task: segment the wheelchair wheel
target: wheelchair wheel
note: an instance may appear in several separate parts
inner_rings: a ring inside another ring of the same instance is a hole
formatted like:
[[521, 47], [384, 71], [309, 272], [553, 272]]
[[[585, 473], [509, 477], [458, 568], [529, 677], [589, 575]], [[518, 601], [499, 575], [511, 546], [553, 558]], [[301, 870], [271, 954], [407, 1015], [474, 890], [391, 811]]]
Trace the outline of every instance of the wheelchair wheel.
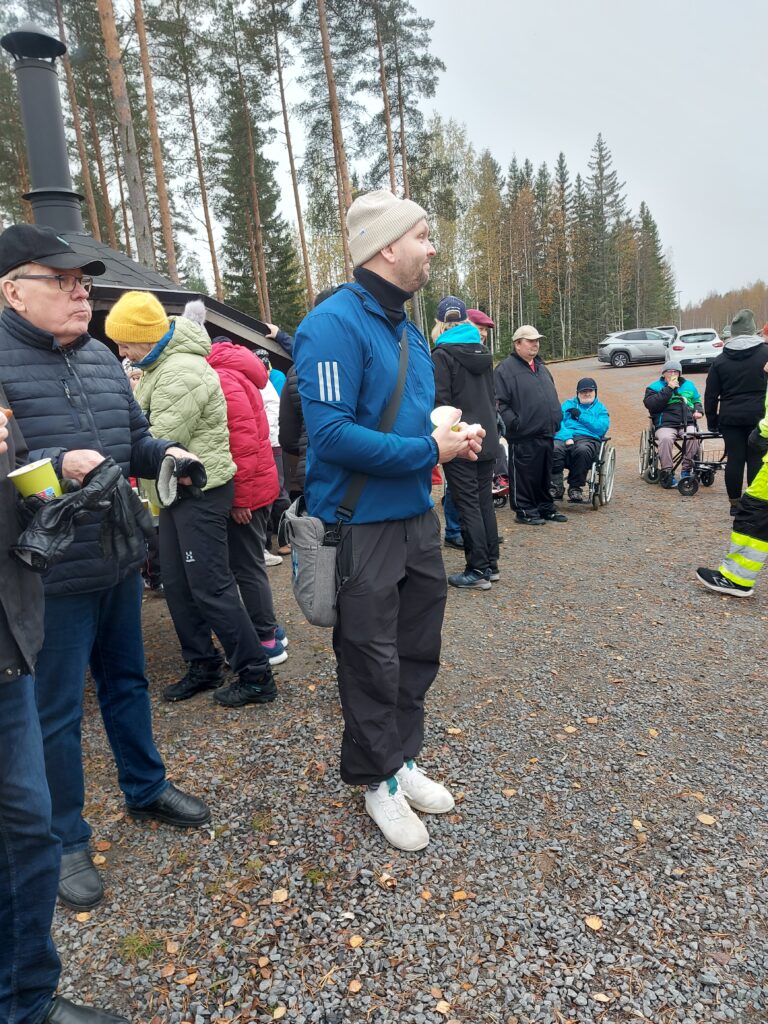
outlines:
[[699, 481], [693, 476], [681, 478], [678, 484], [678, 490], [681, 495], [686, 496], [692, 496], [696, 494], [699, 488]]
[[610, 446], [605, 453], [601, 467], [599, 486], [599, 494], [600, 504], [607, 505], [611, 500], [614, 489], [616, 454], [616, 449]]
[[703, 487], [710, 487], [714, 484], [716, 475], [714, 470], [710, 469], [704, 469], [700, 475], [700, 481]]
[[653, 464], [648, 466], [644, 474], [644, 479], [649, 483], [654, 484], [659, 481], [660, 472], [657, 464]]
[[647, 429], [644, 429], [641, 434], [639, 449], [638, 466], [639, 475], [644, 476], [649, 466], [650, 453], [649, 452], [649, 433]]
[[494, 508], [504, 508], [507, 504], [507, 495], [498, 495], [493, 497], [493, 502]]

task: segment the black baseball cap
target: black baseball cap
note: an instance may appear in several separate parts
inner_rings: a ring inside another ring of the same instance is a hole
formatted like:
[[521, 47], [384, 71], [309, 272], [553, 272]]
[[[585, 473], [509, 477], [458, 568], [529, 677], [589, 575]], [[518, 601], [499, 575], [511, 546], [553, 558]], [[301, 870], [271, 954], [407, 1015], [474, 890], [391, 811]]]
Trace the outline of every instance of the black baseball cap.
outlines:
[[53, 269], [60, 270], [82, 269], [87, 275], [96, 276], [105, 274], [105, 264], [99, 260], [84, 262], [84, 256], [76, 252], [68, 242], [51, 228], [27, 224], [13, 224], [0, 234], [0, 276], [4, 276], [14, 269], [27, 263], [38, 263]]

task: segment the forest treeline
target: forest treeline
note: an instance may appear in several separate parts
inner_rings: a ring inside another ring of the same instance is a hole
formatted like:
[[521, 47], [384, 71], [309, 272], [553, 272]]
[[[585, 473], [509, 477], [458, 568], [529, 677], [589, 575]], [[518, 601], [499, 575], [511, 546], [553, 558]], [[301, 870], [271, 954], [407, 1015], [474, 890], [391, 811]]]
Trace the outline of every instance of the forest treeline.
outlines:
[[726, 329], [737, 312], [746, 307], [754, 313], [758, 329], [768, 323], [768, 286], [761, 279], [743, 288], [731, 290], [723, 294], [712, 292], [702, 302], [687, 305], [682, 311], [682, 328], [711, 327], [719, 331]]
[[[432, 47], [432, 23], [407, 0], [103, 0], [12, 0], [4, 9], [4, 32], [29, 17], [64, 40], [70, 49], [59, 75], [76, 187], [83, 193], [86, 226], [94, 235], [190, 288], [211, 293], [254, 315], [293, 330], [318, 290], [345, 280], [352, 273], [342, 219], [356, 193], [385, 186], [424, 205], [438, 249], [431, 281], [414, 303], [416, 317], [428, 331], [438, 298], [450, 291], [488, 312], [496, 322], [495, 349], [508, 352], [513, 330], [531, 321], [546, 335], [545, 354], [561, 357], [592, 352], [603, 334], [632, 326], [658, 324], [676, 319], [675, 282], [653, 216], [645, 203], [630, 211], [607, 142], [598, 135], [584, 171], [573, 175], [562, 152], [550, 166], [519, 157], [503, 168], [488, 149], [477, 153], [464, 126], [445, 116], [423, 117], [424, 101], [433, 96], [444, 66]], [[11, 60], [0, 60], [0, 217], [5, 223], [30, 216], [19, 196], [30, 188]], [[193, 234], [207, 240], [204, 274]], [[276, 163], [265, 152], [277, 138], [284, 156]], [[510, 107], [508, 129], [514, 133], [514, 106]]]

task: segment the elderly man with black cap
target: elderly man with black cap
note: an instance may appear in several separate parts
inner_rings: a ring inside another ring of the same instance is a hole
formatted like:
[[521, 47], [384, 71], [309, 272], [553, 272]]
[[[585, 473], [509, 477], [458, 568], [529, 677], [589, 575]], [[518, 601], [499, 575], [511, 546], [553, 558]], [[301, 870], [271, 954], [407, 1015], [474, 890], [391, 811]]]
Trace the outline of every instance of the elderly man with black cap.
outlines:
[[[439, 669], [441, 630], [447, 589], [440, 548], [439, 523], [431, 502], [431, 467], [459, 456], [476, 461], [483, 433], [463, 426], [454, 432], [449, 422], [433, 430], [429, 419], [435, 396], [431, 357], [425, 338], [407, 316], [404, 305], [427, 281], [434, 250], [423, 208], [382, 189], [356, 198], [346, 216], [355, 281], [343, 286], [307, 315], [296, 334], [294, 354], [309, 443], [305, 495], [309, 513], [338, 529], [337, 567], [339, 584], [334, 645], [344, 726], [340, 773], [346, 784], [366, 786], [365, 807], [390, 844], [404, 850], [420, 850], [430, 841], [426, 827], [412, 810], [438, 814], [454, 808], [452, 794], [416, 764], [423, 742], [425, 696]], [[357, 498], [349, 489], [357, 481]]]
[[[45, 639], [36, 664], [36, 693], [52, 807], [52, 829], [63, 847], [59, 898], [69, 906], [88, 910], [103, 898], [103, 885], [89, 854], [90, 827], [83, 817], [85, 785], [80, 738], [85, 673], [89, 666], [128, 811], [134, 818], [153, 819], [183, 827], [201, 826], [211, 818], [203, 800], [184, 794], [169, 782], [154, 741], [140, 618], [142, 586], [139, 569], [144, 557], [135, 544], [121, 552], [103, 550], [101, 513], [91, 513], [76, 526], [74, 539], [63, 560], [45, 573]], [[166, 453], [182, 461], [192, 456], [172, 442], [153, 438], [118, 360], [86, 331], [92, 314], [88, 299], [94, 276], [105, 272], [101, 261], [87, 262], [51, 229], [15, 224], [0, 234], [0, 379], [33, 459], [50, 458], [57, 476], [81, 483], [109, 456], [128, 474], [154, 478]]]
[[562, 498], [564, 491], [563, 471], [567, 467], [569, 471], [568, 482], [568, 501], [579, 503], [583, 501], [583, 490], [589, 470], [598, 453], [601, 440], [609, 429], [609, 413], [604, 404], [597, 399], [597, 384], [594, 378], [582, 378], [577, 382], [576, 397], [567, 399], [562, 405], [562, 423], [555, 437], [552, 476], [552, 493], [554, 498]]
[[509, 450], [509, 468], [511, 504], [515, 508], [517, 522], [529, 525], [542, 525], [547, 522], [566, 522], [568, 517], [557, 511], [550, 492], [554, 437], [561, 423], [561, 408], [553, 378], [538, 353], [542, 336], [534, 326], [522, 325], [513, 334], [514, 351], [494, 370], [494, 384], [499, 411], [504, 423]]

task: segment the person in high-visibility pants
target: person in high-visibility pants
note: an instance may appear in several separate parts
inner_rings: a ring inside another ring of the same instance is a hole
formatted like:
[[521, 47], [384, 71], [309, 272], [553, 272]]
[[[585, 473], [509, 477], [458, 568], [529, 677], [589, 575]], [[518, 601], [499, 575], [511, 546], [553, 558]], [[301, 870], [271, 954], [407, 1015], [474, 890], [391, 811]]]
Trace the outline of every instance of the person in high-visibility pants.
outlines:
[[758, 449], [763, 455], [763, 464], [742, 498], [734, 517], [730, 548], [718, 570], [698, 568], [696, 578], [709, 589], [732, 596], [747, 597], [752, 595], [755, 582], [768, 557], [768, 392], [766, 398], [766, 414], [749, 436], [749, 445]]

